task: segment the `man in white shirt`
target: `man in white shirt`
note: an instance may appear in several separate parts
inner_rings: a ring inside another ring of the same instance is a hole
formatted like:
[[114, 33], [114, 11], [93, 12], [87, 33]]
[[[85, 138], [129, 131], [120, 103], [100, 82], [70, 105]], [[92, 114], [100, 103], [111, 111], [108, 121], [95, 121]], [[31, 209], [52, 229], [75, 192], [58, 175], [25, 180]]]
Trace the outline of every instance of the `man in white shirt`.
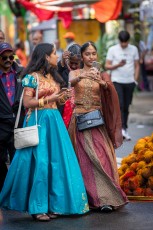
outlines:
[[118, 36], [119, 42], [117, 45], [110, 47], [107, 54], [105, 67], [107, 70], [111, 70], [111, 79], [114, 84], [115, 87], [118, 94], [120, 105], [122, 120], [122, 132], [123, 138], [127, 140], [132, 140], [127, 131], [128, 125], [128, 123], [129, 107], [132, 101], [133, 94], [135, 86], [136, 86], [139, 75], [139, 56], [137, 47], [129, 44], [130, 36], [130, 34], [126, 31], [121, 31]]

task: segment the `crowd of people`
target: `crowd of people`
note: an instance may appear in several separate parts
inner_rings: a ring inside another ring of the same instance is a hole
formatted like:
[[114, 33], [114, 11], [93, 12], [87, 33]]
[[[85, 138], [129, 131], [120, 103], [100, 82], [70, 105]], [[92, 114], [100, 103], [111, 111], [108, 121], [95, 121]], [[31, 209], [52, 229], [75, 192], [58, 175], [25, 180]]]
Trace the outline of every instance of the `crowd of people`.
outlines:
[[[105, 67], [111, 74], [96, 68], [92, 63], [98, 61], [97, 49], [94, 43], [90, 41], [80, 45], [75, 42], [75, 36], [71, 31], [63, 35], [67, 42], [66, 51], [60, 50], [60, 59], [55, 44], [44, 43], [40, 32], [33, 36], [34, 41], [29, 61], [25, 60], [22, 54], [22, 61], [17, 62], [24, 48], [17, 43], [15, 51], [10, 44], [6, 42], [4, 33], [0, 30], [0, 192], [0, 208], [10, 209], [28, 213], [37, 221], [49, 221], [62, 215], [84, 214], [94, 209], [104, 212], [111, 212], [128, 204], [128, 199], [120, 187], [115, 154], [115, 149], [122, 145], [123, 139], [130, 140], [131, 138], [127, 132], [129, 108], [132, 101], [133, 92], [139, 77], [139, 58], [138, 49], [129, 43], [131, 35], [126, 31], [121, 31], [118, 36], [120, 42], [108, 50]], [[23, 89], [24, 91], [19, 127], [29, 127], [35, 124], [35, 107], [37, 110], [39, 145], [15, 150], [14, 143], [14, 127], [20, 99]], [[102, 119], [102, 123], [98, 125], [92, 125], [93, 120]], [[9, 171], [6, 163], [8, 155], [10, 159]], [[84, 126], [79, 130], [79, 121]], [[38, 88], [38, 100], [35, 96]]]

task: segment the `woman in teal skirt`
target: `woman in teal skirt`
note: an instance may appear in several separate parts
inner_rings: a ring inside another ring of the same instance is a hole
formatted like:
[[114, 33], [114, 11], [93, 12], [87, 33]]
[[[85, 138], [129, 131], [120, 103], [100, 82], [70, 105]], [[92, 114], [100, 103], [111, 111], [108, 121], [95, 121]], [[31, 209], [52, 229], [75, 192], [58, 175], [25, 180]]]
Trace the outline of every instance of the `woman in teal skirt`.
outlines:
[[[35, 220], [43, 221], [47, 221], [60, 215], [83, 214], [89, 211], [87, 197], [82, 176], [75, 153], [65, 126], [61, 116], [57, 108], [57, 104], [63, 104], [70, 95], [70, 90], [60, 91], [62, 80], [58, 75], [56, 69], [58, 56], [56, 54], [56, 49], [53, 44], [43, 43], [38, 45], [37, 45], [33, 52], [30, 62], [23, 74], [22, 84], [24, 88], [24, 95], [23, 100], [24, 106], [28, 109], [24, 123], [24, 127], [27, 126], [35, 125], [35, 109], [37, 106], [38, 113], [39, 144], [37, 146], [20, 149], [16, 151], [14, 158], [11, 164], [0, 196], [0, 207], [2, 208], [15, 210], [23, 212], [27, 212], [32, 215]], [[38, 88], [38, 100], [35, 99], [35, 95], [37, 86]]]

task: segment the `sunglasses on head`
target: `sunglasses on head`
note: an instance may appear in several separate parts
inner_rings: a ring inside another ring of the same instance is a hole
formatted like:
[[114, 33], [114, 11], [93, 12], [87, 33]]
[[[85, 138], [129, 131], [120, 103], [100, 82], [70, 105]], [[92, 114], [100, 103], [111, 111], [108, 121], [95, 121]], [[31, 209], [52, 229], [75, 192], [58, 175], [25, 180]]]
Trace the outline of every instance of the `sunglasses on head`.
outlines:
[[14, 56], [12, 55], [8, 56], [1, 56], [2, 61], [6, 61], [8, 59], [12, 61], [13, 59], [14, 61]]

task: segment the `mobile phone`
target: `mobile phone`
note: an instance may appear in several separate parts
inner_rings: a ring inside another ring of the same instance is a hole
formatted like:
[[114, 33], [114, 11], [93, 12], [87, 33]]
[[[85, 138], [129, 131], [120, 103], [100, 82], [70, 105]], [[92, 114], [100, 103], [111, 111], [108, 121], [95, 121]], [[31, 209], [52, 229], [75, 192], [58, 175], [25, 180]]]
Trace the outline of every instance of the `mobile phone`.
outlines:
[[122, 62], [126, 63], [126, 59], [122, 59]]
[[68, 89], [72, 88], [71, 87], [71, 83], [72, 82], [68, 81]]
[[101, 68], [101, 63], [96, 61], [93, 61], [92, 63], [92, 67], [96, 68], [99, 72]]

